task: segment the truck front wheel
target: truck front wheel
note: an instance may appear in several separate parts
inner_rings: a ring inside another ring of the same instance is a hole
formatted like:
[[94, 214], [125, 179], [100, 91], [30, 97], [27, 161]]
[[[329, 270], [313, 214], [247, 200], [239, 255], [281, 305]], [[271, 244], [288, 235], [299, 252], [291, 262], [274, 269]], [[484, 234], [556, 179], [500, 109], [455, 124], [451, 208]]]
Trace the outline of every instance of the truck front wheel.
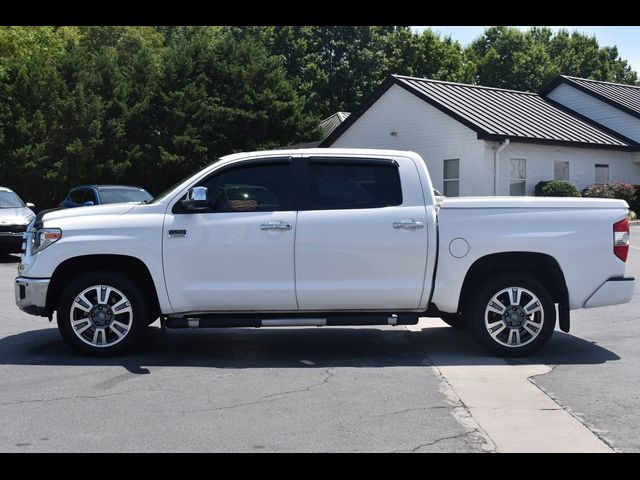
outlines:
[[99, 271], [82, 275], [68, 286], [62, 294], [57, 312], [57, 321], [59, 330], [64, 339], [74, 348], [84, 354], [95, 356], [109, 356], [118, 354], [133, 345], [136, 340], [147, 325], [149, 316], [146, 304], [138, 288], [122, 274], [109, 271]]
[[471, 323], [473, 335], [480, 344], [493, 353], [506, 357], [515, 357], [531, 354], [546, 344], [554, 331], [556, 320], [555, 304], [548, 290], [533, 277], [513, 274], [500, 277], [488, 282], [477, 294], [473, 302]]

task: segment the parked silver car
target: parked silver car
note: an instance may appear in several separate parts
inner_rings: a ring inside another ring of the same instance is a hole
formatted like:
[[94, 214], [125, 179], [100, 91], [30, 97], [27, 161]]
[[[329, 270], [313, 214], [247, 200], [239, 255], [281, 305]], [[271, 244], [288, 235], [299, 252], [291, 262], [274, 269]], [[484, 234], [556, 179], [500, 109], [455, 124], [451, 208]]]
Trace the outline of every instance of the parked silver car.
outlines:
[[26, 230], [29, 223], [35, 216], [34, 212], [30, 209], [35, 207], [32, 203], [24, 203], [20, 197], [13, 191], [4, 187], [0, 187], [0, 254], [13, 253], [20, 253], [22, 249], [23, 234]]

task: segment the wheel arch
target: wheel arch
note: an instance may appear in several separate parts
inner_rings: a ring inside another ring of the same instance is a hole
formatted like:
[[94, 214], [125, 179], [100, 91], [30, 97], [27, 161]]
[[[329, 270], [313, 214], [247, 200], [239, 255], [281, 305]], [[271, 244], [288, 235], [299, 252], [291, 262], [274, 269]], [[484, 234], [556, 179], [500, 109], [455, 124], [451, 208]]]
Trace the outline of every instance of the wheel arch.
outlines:
[[69, 258], [60, 264], [55, 270], [51, 278], [47, 294], [46, 311], [50, 314], [56, 310], [65, 287], [80, 273], [98, 270], [108, 270], [125, 274], [141, 287], [145, 298], [149, 299], [148, 308], [153, 314], [160, 313], [157, 287], [146, 264], [141, 260], [133, 256], [110, 254], [103, 254], [99, 255], [86, 255]]
[[457, 310], [465, 315], [469, 310], [474, 291], [478, 288], [482, 281], [490, 277], [511, 273], [525, 273], [533, 276], [548, 288], [554, 302], [559, 304], [559, 323], [562, 331], [569, 332], [569, 296], [564, 274], [558, 262], [553, 256], [537, 252], [507, 252], [490, 254], [477, 259], [468, 270], [463, 282]]

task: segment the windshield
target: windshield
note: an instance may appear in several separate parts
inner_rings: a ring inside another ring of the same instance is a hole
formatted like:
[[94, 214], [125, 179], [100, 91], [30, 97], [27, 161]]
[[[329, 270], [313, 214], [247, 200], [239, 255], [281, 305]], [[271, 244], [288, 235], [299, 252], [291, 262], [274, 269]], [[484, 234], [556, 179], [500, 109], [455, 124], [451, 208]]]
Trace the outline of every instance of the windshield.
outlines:
[[134, 202], [148, 202], [153, 198], [145, 189], [123, 188], [108, 188], [108, 189], [99, 189], [101, 202], [103, 204]]
[[0, 208], [20, 208], [24, 207], [24, 203], [22, 201], [18, 196], [18, 195], [11, 191], [0, 191]]

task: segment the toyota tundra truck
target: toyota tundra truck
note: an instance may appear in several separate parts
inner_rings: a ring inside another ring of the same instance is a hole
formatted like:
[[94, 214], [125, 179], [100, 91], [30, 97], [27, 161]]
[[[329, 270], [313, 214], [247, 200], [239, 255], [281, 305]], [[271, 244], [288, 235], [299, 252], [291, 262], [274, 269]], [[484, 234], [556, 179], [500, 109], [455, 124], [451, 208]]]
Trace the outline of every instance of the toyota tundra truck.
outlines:
[[450, 324], [467, 328], [482, 346], [500, 356], [520, 356], [532, 353], [547, 343], [558, 322], [560, 330], [570, 331], [570, 310], [626, 303], [633, 297], [635, 279], [624, 276], [629, 244], [628, 204], [616, 199], [508, 197], [436, 198], [426, 163], [416, 152], [358, 149], [299, 149], [243, 153], [226, 156], [146, 203], [97, 206], [41, 213], [28, 225], [14, 293], [18, 307], [28, 313], [56, 319], [61, 336], [79, 352], [91, 355], [116, 355], [130, 348], [159, 317], [162, 328], [332, 326], [417, 324], [419, 317], [440, 317]]

